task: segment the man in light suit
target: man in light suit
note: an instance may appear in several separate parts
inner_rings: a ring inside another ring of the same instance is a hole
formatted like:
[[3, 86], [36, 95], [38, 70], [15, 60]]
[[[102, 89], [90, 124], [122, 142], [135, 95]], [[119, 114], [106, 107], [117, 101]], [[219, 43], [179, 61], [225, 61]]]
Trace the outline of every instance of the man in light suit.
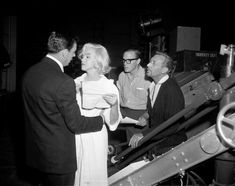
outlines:
[[[119, 90], [120, 96], [120, 100], [121, 112], [124, 119], [126, 116], [134, 119], [138, 119], [142, 114], [146, 112], [147, 108], [147, 104], [148, 90], [150, 83], [149, 79], [146, 79], [145, 68], [141, 66], [141, 51], [137, 48], [127, 48], [123, 53], [123, 71], [119, 74], [117, 82], [117, 86]], [[147, 127], [143, 128], [137, 126], [129, 125], [125, 126], [127, 137], [128, 142], [133, 134], [146, 130]]]
[[38, 63], [29, 68], [22, 79], [22, 95], [24, 106], [26, 138], [26, 161], [27, 165], [37, 170], [41, 178], [41, 184], [47, 186], [73, 185], [75, 172], [77, 168], [75, 144], [75, 134], [98, 131], [102, 129], [104, 119], [100, 116], [87, 118], [82, 116], [76, 100], [76, 92], [74, 80], [64, 73], [63, 67], [68, 65], [74, 56], [77, 49], [77, 42], [76, 38], [71, 38], [56, 32], [52, 32], [48, 40], [48, 54]]

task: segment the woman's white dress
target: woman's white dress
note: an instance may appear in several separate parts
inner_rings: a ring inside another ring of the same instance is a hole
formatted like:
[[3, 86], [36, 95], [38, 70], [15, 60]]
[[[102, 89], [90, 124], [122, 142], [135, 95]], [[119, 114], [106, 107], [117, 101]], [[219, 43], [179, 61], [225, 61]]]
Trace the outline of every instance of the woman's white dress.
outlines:
[[[76, 143], [77, 166], [77, 170], [75, 176], [75, 186], [107, 186], [108, 184], [107, 166], [108, 148], [108, 135], [106, 125], [104, 125], [101, 131], [75, 135]], [[119, 103], [119, 93], [117, 88], [113, 82], [113, 80], [107, 79], [103, 74], [98, 81], [84, 81], [86, 73], [81, 76], [75, 79], [75, 82], [77, 87], [77, 101], [81, 110], [81, 114], [88, 117], [97, 116], [100, 114], [102, 108], [105, 108], [104, 114], [106, 119], [106, 123], [110, 130], [115, 131], [122, 117], [119, 109], [119, 117], [118, 121], [111, 126], [109, 122], [110, 106], [102, 99], [102, 95], [109, 93], [117, 95]]]

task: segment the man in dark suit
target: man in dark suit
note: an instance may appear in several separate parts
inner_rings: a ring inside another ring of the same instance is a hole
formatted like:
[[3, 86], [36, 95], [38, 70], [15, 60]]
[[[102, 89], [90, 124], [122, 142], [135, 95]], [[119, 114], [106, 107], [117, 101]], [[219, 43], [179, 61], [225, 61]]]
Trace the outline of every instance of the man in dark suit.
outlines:
[[[166, 54], [161, 52], [157, 52], [151, 59], [147, 67], [147, 76], [151, 77], [153, 80], [149, 88], [149, 94], [148, 101], [147, 112], [140, 117], [137, 125], [145, 126], [149, 119], [149, 128], [141, 133], [134, 134], [130, 140], [129, 145], [133, 148], [137, 146], [140, 139], [141, 139], [151, 131], [167, 120], [175, 114], [183, 109], [185, 104], [184, 100], [184, 96], [180, 88], [175, 79], [170, 76], [170, 74], [172, 67], [172, 59]], [[180, 123], [174, 125], [163, 132], [164, 134], [160, 134], [153, 137], [149, 142], [155, 142], [159, 140], [159, 135], [166, 136], [158, 145], [154, 146], [150, 153], [157, 155], [159, 155], [167, 151], [187, 139], [186, 135], [184, 131], [177, 131]]]
[[75, 172], [77, 168], [75, 145], [75, 134], [98, 131], [102, 129], [103, 123], [103, 116], [92, 117], [88, 118], [81, 116], [80, 110], [76, 100], [76, 92], [74, 80], [63, 72], [64, 71], [63, 67], [68, 65], [74, 56], [77, 49], [77, 42], [76, 38], [71, 38], [56, 32], [52, 32], [48, 40], [48, 54], [38, 63], [32, 66], [24, 75], [22, 82], [22, 95], [24, 106], [25, 115], [26, 143], [26, 159], [27, 165], [37, 170], [40, 175], [42, 184], [48, 186], [73, 185]]

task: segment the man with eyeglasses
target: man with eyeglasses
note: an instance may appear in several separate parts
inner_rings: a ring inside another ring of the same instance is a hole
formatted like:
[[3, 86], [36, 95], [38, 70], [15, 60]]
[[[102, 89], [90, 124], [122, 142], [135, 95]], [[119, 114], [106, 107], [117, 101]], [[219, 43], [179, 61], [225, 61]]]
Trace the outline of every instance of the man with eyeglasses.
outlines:
[[[124, 71], [120, 73], [119, 78], [118, 76], [117, 87], [119, 88], [120, 98], [121, 111], [123, 116], [123, 118], [127, 116], [134, 119], [138, 120], [141, 115], [146, 111], [147, 107], [147, 103], [148, 89], [151, 82], [150, 81], [146, 79], [145, 73], [145, 69], [140, 65], [141, 61], [141, 51], [135, 48], [131, 48], [126, 50], [125, 50], [123, 54], [123, 63]], [[145, 129], [142, 127], [130, 125], [126, 127], [127, 131], [127, 140], [129, 141], [132, 135]]]

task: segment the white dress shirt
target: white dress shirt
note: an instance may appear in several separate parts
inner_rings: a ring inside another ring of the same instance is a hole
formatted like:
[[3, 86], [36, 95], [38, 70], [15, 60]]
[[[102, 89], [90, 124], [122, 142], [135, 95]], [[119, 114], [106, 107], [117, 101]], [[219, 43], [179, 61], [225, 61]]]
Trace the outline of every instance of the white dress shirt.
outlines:
[[150, 92], [149, 97], [150, 97], [152, 108], [153, 106], [157, 96], [162, 83], [164, 83], [169, 77], [169, 75], [166, 75], [162, 77], [156, 85], [154, 81], [151, 83], [149, 88]]
[[64, 71], [64, 69], [62, 63], [57, 59], [49, 54], [48, 54], [45, 56], [53, 60], [58, 64], [62, 71], [63, 73]]

